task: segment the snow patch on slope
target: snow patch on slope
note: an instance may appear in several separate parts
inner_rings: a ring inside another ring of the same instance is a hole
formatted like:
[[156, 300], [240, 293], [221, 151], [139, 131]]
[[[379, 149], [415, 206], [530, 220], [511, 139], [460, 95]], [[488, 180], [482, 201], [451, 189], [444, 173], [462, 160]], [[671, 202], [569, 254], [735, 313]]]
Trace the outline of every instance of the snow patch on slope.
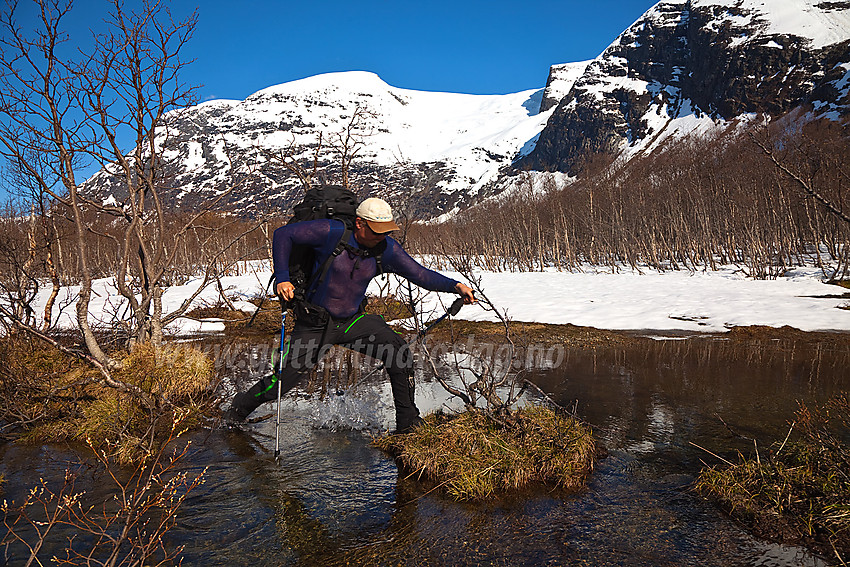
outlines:
[[542, 130], [551, 112], [539, 113], [541, 89], [503, 95], [478, 95], [417, 91], [390, 86], [372, 72], [352, 71], [323, 74], [269, 87], [253, 94], [242, 101], [208, 101], [189, 110], [192, 119], [211, 133], [172, 151], [183, 153], [182, 180], [187, 191], [192, 190], [191, 174], [203, 166], [218, 173], [207, 185], [225, 183], [229, 174], [228, 153], [236, 150], [256, 153], [258, 162], [264, 159], [260, 150], [278, 152], [293, 147], [304, 148], [302, 157], [309, 157], [309, 145], [317, 142], [319, 132], [324, 133], [323, 143], [334, 142], [358, 111], [364, 117], [358, 131], [366, 145], [357, 157], [382, 166], [391, 166], [403, 163], [442, 163], [455, 174], [440, 186], [446, 192], [466, 191], [473, 192], [496, 178], [500, 168], [509, 164]]
[[750, 32], [736, 40], [738, 44], [753, 41], [766, 36], [779, 35], [792, 35], [809, 39], [809, 48], [818, 49], [850, 39], [850, 8], [841, 9], [842, 2], [832, 2], [801, 0], [737, 0], [724, 2], [716, 0], [693, 0], [691, 4], [695, 7], [708, 6], [725, 6], [735, 9], [733, 13], [720, 14], [718, 18], [712, 21], [712, 25], [718, 29], [726, 23], [739, 27], [749, 28]]

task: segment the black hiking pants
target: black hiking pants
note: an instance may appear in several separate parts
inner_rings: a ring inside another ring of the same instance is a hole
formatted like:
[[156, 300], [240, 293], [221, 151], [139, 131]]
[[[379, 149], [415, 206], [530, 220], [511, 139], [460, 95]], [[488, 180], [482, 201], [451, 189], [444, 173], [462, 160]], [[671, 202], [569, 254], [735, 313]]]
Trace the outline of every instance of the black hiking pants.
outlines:
[[[381, 316], [361, 313], [347, 319], [335, 319], [327, 316], [323, 309], [312, 306], [300, 306], [297, 310], [296, 324], [285, 347], [283, 366], [280, 378], [282, 396], [288, 392], [306, 377], [332, 345], [340, 345], [379, 360], [383, 362], [390, 378], [396, 417], [396, 429], [402, 431], [418, 420], [419, 414], [414, 402], [413, 356], [405, 340], [388, 326]], [[277, 399], [277, 373], [265, 377], [254, 385], [245, 393], [237, 395], [233, 402], [234, 409], [242, 419], [263, 403]]]

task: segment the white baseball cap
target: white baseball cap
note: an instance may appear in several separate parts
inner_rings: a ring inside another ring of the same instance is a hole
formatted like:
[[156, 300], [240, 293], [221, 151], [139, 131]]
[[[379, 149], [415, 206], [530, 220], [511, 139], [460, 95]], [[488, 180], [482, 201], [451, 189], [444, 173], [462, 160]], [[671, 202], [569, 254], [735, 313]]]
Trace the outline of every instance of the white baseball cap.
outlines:
[[385, 201], [379, 198], [366, 198], [356, 209], [356, 216], [361, 218], [366, 221], [370, 228], [376, 233], [387, 233], [399, 229], [393, 218], [392, 210], [389, 204]]

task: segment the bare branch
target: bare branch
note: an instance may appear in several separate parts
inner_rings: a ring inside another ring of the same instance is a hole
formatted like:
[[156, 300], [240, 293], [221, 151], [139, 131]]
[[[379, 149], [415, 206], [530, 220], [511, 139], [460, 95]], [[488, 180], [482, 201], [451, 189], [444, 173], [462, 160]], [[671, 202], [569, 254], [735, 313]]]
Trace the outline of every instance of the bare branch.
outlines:
[[792, 171], [783, 163], [778, 160], [774, 152], [767, 147], [764, 143], [751, 133], [750, 137], [770, 159], [773, 164], [780, 170], [796, 182], [803, 190], [806, 193], [817, 200], [833, 214], [837, 216], [845, 222], [850, 224], [850, 217], [838, 208], [829, 200], [812, 187], [808, 182]]

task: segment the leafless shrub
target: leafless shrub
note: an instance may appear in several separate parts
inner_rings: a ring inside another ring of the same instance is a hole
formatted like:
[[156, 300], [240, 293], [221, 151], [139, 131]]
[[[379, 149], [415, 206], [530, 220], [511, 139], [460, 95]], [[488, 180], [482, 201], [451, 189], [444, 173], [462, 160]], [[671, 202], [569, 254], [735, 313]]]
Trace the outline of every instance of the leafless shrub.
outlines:
[[[20, 561], [22, 565], [42, 565], [46, 554], [55, 565], [111, 566], [172, 565], [179, 562], [181, 548], [169, 549], [163, 537], [175, 525], [177, 512], [191, 492], [202, 483], [206, 470], [194, 477], [178, 469], [189, 448], [188, 442], [181, 450], [171, 449], [173, 443], [182, 433], [182, 418], [178, 413], [173, 420], [168, 442], [158, 451], [151, 454], [127, 477], [104, 452], [92, 447], [96, 460], [115, 489], [112, 497], [102, 502], [93, 501], [84, 493], [75, 489], [77, 474], [67, 469], [64, 482], [59, 488], [54, 488], [45, 480], [40, 480], [19, 503], [3, 502], [2, 509], [6, 531], [0, 545], [5, 545], [6, 561]], [[45, 549], [45, 544], [57, 531], [70, 532], [63, 553]]]
[[[49, 277], [57, 291], [60, 273], [79, 286], [75, 317], [87, 352], [67, 348], [66, 353], [81, 357], [101, 372], [103, 383], [129, 393], [137, 390], [114, 377], [122, 364], [101, 342], [88, 316], [94, 278], [110, 277], [126, 309], [113, 323], [121, 328], [130, 345], [148, 342], [162, 344], [164, 326], [180, 316], [205, 286], [212, 284], [241, 260], [254, 258], [267, 247], [262, 218], [250, 221], [215, 211], [234, 187], [222, 191], [199, 211], [171, 212], [164, 201], [174, 178], [175, 122], [194, 100], [194, 88], [180, 81], [180, 73], [187, 63], [180, 55], [196, 24], [196, 13], [177, 21], [163, 3], [146, 1], [129, 11], [116, 0], [85, 50], [63, 49], [69, 34], [62, 28], [73, 4], [56, 0], [35, 0], [35, 10], [20, 11], [16, 2], [6, 4], [0, 14], [0, 118], [0, 154], [11, 172], [5, 179], [10, 188], [27, 198], [28, 224], [20, 214], [4, 229], [26, 233], [25, 246], [10, 250], [4, 267], [9, 301], [0, 306], [0, 317], [7, 327], [22, 331], [64, 349], [48, 332], [50, 313], [46, 311], [43, 324], [37, 325], [30, 306], [42, 275]], [[167, 287], [199, 274], [203, 278], [197, 292], [171, 313], [163, 313], [162, 295]], [[114, 189], [112, 200], [97, 200], [87, 187], [108, 179]], [[93, 165], [100, 172], [84, 186], [81, 182], [81, 171]], [[125, 150], [119, 141], [128, 135], [133, 149]], [[37, 270], [39, 254], [45, 259], [44, 267]]]
[[779, 121], [757, 137], [772, 153], [766, 154], [749, 136], [730, 130], [709, 138], [695, 137], [666, 144], [650, 154], [626, 162], [590, 161], [583, 177], [567, 185], [554, 188], [551, 178], [545, 191], [534, 190], [532, 174], [519, 174], [517, 191], [504, 200], [477, 205], [440, 226], [418, 226], [409, 239], [412, 248], [423, 254], [446, 254], [489, 270], [536, 270], [545, 267], [576, 270], [588, 265], [617, 270], [623, 267], [639, 268], [707, 270], [731, 263], [755, 278], [775, 278], [793, 267], [815, 260], [828, 278], [839, 279], [848, 273], [850, 226], [834, 211], [850, 211], [850, 194], [847, 190], [850, 167], [850, 143], [843, 125], [818, 121], [793, 129], [781, 130]]

